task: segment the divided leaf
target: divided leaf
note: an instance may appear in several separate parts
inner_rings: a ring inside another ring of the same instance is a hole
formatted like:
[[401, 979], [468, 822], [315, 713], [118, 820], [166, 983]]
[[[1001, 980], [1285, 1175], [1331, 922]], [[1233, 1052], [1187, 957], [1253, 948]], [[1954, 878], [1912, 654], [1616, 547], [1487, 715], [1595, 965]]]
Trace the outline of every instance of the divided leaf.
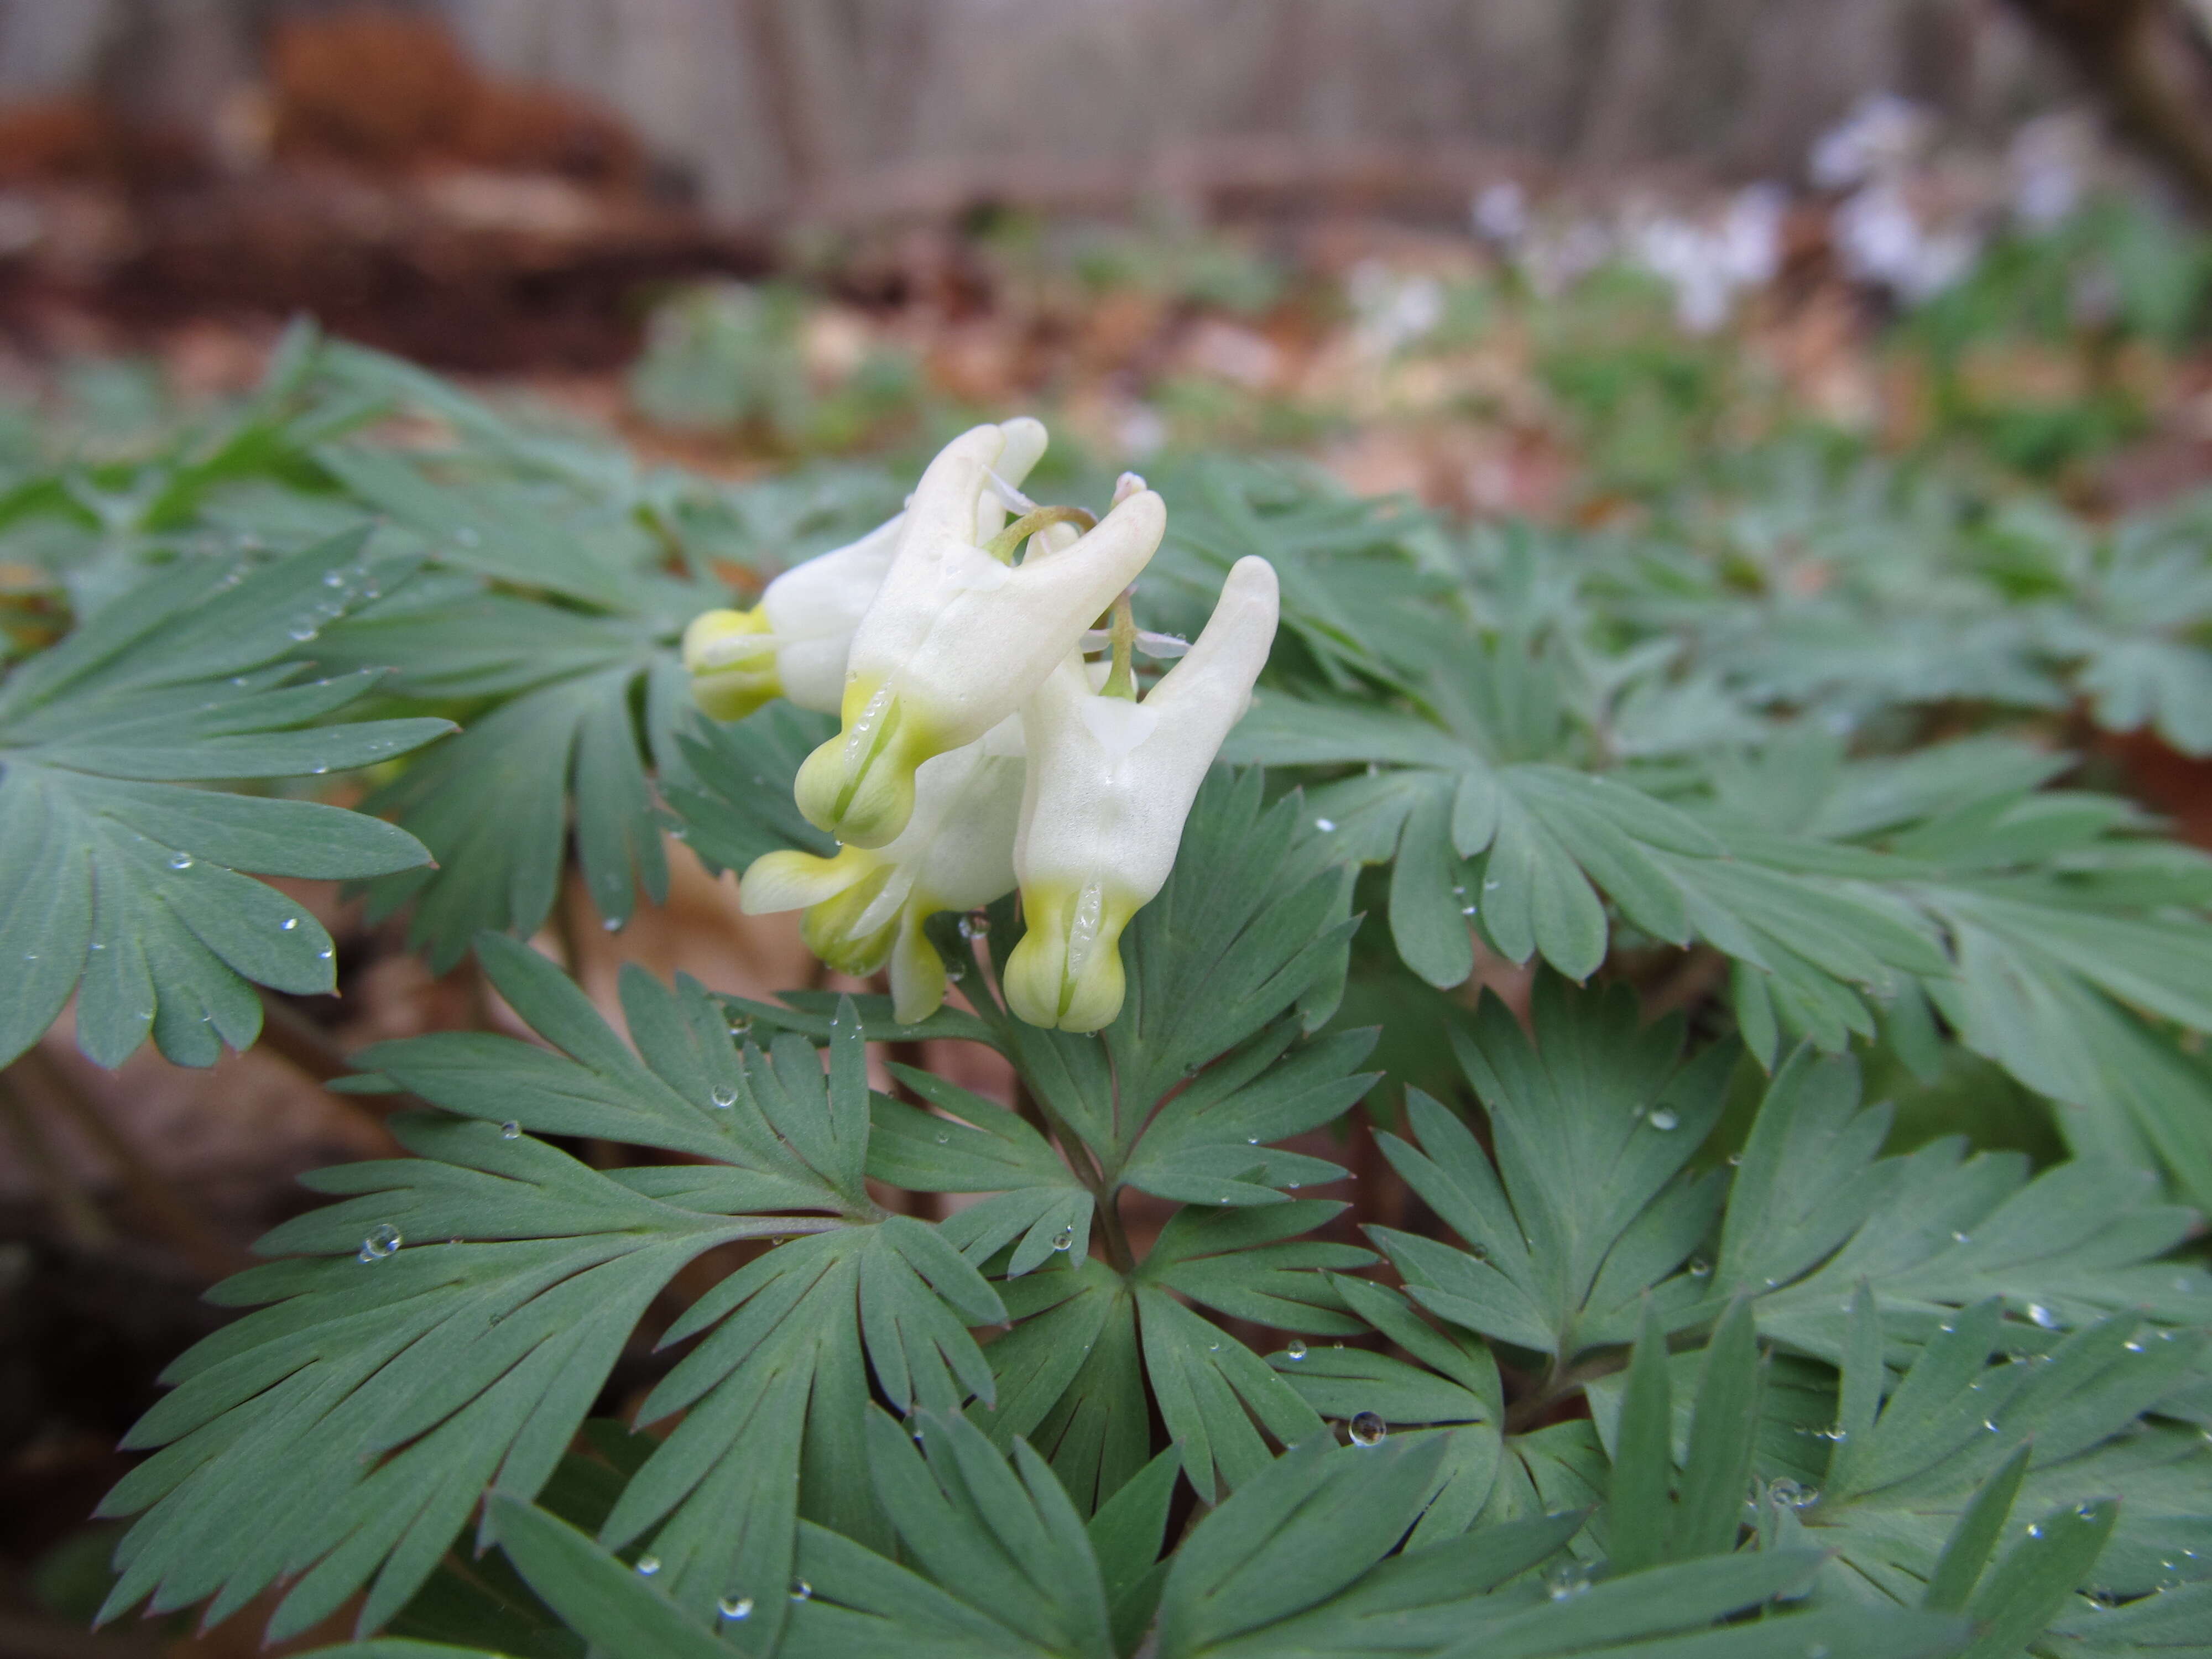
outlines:
[[89, 1058], [117, 1066], [151, 1033], [165, 1056], [179, 1064], [212, 1065], [225, 1043], [243, 1049], [258, 1036], [262, 1011], [249, 981], [293, 993], [326, 992], [335, 984], [332, 941], [311, 913], [275, 890], [235, 872], [349, 878], [421, 866], [430, 854], [403, 829], [310, 800], [220, 793], [194, 784], [319, 775], [379, 764], [452, 730], [430, 718], [319, 724], [372, 690], [373, 671], [307, 681], [303, 649], [322, 628], [406, 576], [415, 561], [369, 550], [365, 532], [341, 536], [273, 562], [239, 556], [193, 558], [128, 592], [57, 646], [14, 669], [0, 684], [0, 960], [14, 964], [0, 1020], [0, 1065], [35, 1042], [79, 987], [77, 1041]]

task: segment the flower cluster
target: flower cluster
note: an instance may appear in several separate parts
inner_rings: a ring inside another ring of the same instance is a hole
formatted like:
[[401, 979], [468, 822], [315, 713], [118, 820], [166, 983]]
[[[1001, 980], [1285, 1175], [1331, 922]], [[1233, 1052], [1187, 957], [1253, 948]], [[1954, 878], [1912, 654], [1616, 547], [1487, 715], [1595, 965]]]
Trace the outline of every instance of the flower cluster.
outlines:
[[[1028, 930], [1006, 962], [1003, 988], [1009, 1008], [1030, 1024], [1087, 1032], [1110, 1023], [1124, 999], [1118, 939], [1130, 919], [1164, 884], [1202, 776], [1244, 708], [1274, 636], [1278, 605], [1275, 574], [1265, 559], [1239, 560], [1195, 645], [1137, 633], [1127, 595], [1165, 532], [1165, 505], [1139, 477], [1125, 475], [1103, 520], [1073, 507], [1036, 507], [1018, 489], [1047, 445], [1042, 424], [1020, 419], [967, 431], [934, 458], [903, 513], [854, 544], [798, 566], [772, 581], [752, 611], [708, 611], [686, 630], [684, 654], [701, 708], [719, 719], [738, 719], [775, 696], [841, 717], [841, 730], [801, 766], [793, 793], [803, 813], [841, 843], [834, 858], [782, 851], [757, 860], [740, 883], [748, 915], [803, 908], [808, 945], [840, 971], [866, 975], [888, 964], [897, 1018], [912, 1023], [936, 1011], [947, 975], [921, 924], [939, 910], [967, 911], [1020, 888]], [[1140, 697], [1132, 661], [1138, 651], [1182, 659]], [[1111, 657], [1089, 663], [1085, 650], [1103, 645]]]

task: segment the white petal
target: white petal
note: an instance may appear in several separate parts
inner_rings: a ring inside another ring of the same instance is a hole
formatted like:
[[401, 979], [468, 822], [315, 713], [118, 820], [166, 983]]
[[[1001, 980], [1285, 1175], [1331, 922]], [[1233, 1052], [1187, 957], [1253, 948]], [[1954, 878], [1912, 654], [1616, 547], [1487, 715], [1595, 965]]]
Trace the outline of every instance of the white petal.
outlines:
[[1150, 738], [1159, 725], [1160, 715], [1155, 709], [1119, 696], [1092, 696], [1079, 707], [1083, 723], [1111, 763], [1118, 763]]

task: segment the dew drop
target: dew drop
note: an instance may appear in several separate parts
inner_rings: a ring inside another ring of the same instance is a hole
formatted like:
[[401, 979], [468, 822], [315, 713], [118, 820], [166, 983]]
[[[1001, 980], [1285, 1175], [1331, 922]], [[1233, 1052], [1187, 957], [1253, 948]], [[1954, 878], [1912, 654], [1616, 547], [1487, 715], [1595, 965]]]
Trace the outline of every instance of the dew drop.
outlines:
[[949, 982], [957, 983], [963, 981], [968, 972], [964, 965], [956, 961], [945, 965], [945, 975]]
[[2062, 1321], [2051, 1310], [2043, 1304], [2031, 1303], [2026, 1310], [2030, 1321], [2040, 1328], [2047, 1330], [2056, 1330], [2061, 1328]]
[[1354, 1444], [1364, 1447], [1371, 1447], [1380, 1443], [1387, 1437], [1388, 1427], [1382, 1417], [1374, 1412], [1360, 1412], [1352, 1418], [1348, 1426], [1349, 1436]]
[[936, 1135], [935, 1139], [936, 1144], [941, 1146], [949, 1144], [949, 1133], [940, 1133]]
[[192, 868], [196, 861], [194, 856], [187, 852], [179, 851], [171, 854], [167, 860], [168, 866], [173, 870], [182, 871]]
[[728, 1035], [734, 1038], [743, 1038], [750, 1033], [753, 1022], [750, 1017], [741, 1016], [732, 1018], [727, 1027]]
[[331, 570], [325, 573], [322, 578], [322, 582], [325, 586], [334, 589], [341, 588], [346, 585], [346, 577], [338, 570]]
[[971, 941], [988, 938], [990, 933], [991, 925], [988, 912], [981, 908], [970, 911], [962, 917], [958, 924], [958, 931], [962, 938]]
[[1552, 1601], [1566, 1601], [1585, 1593], [1590, 1586], [1588, 1571], [1581, 1563], [1571, 1561], [1553, 1571], [1546, 1578], [1547, 1593]]
[[1965, 1231], [1954, 1230], [1950, 1235], [1954, 1243], [1959, 1244], [1964, 1244], [1971, 1242], [1971, 1235]]
[[795, 1601], [803, 1601], [810, 1600], [814, 1593], [811, 1583], [802, 1578], [794, 1581], [790, 1594], [790, 1599]]
[[734, 1088], [726, 1085], [718, 1085], [710, 1091], [710, 1103], [714, 1109], [727, 1109], [734, 1107], [737, 1098], [737, 1092]]
[[289, 932], [296, 930], [298, 924], [298, 918], [289, 916], [282, 920], [279, 925], [281, 931]]
[[500, 1132], [503, 1139], [513, 1140], [520, 1137], [521, 1130], [519, 1121], [511, 1120], [501, 1124]]
[[1741, 1152], [1729, 1153], [1726, 1161], [1730, 1168], [1739, 1168], [1742, 1165], [1744, 1159], [1744, 1154]]
[[316, 638], [320, 629], [313, 620], [302, 620], [293, 623], [287, 629], [288, 637], [296, 642], [307, 642]]
[[720, 1618], [727, 1621], [741, 1621], [750, 1617], [753, 1610], [754, 1603], [750, 1597], [724, 1597], [718, 1601], [717, 1608]]
[[1653, 1109], [1649, 1115], [1647, 1120], [1653, 1129], [1662, 1132], [1669, 1132], [1679, 1127], [1680, 1120], [1678, 1114], [1669, 1108], [1661, 1107]]
[[2027, 1535], [2031, 1538], [2040, 1539], [2043, 1535], [2043, 1528], [2039, 1523], [2031, 1523], [2027, 1529]]
[[1292, 1362], [1301, 1361], [1308, 1355], [1308, 1345], [1301, 1339], [1292, 1338], [1287, 1345], [1285, 1350], [1285, 1357]]
[[1701, 1258], [1692, 1258], [1688, 1264], [1687, 1271], [1692, 1277], [1700, 1278], [1710, 1276], [1713, 1269], [1711, 1262]]
[[318, 952], [318, 959], [327, 961], [333, 959], [334, 951], [331, 948], [325, 948]]
[[611, 933], [619, 931], [623, 925], [623, 919], [620, 917], [607, 917], [603, 920], [601, 924], [604, 931]]
[[403, 1237], [398, 1229], [387, 1222], [373, 1227], [364, 1238], [357, 1255], [359, 1261], [368, 1262], [388, 1258], [402, 1247]]
[[2136, 1353], [2141, 1353], [2146, 1351], [2143, 1343], [2131, 1340], [2123, 1345], [2127, 1352]]
[[1056, 1252], [1065, 1252], [1072, 1249], [1074, 1240], [1074, 1234], [1073, 1227], [1064, 1227], [1052, 1237], [1052, 1249]]
[[647, 1554], [641, 1556], [636, 1560], [635, 1570], [640, 1576], [651, 1577], [659, 1572], [662, 1565], [658, 1557]]
[[1984, 1419], [1983, 1425], [1985, 1431], [1993, 1432], [1998, 1431], [1998, 1426], [1993, 1419]]
[[1314, 821], [1314, 828], [1323, 833], [1333, 833], [1338, 826], [1333, 820], [1318, 817]]

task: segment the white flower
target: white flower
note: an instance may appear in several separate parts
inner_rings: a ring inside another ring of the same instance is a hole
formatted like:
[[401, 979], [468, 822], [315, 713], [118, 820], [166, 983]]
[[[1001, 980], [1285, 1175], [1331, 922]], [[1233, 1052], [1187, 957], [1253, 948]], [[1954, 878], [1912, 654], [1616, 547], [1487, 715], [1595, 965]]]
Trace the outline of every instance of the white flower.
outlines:
[[1968, 274], [1978, 252], [1978, 243], [1970, 229], [1960, 228], [1931, 229], [1924, 226], [1901, 187], [1879, 182], [1858, 191], [1841, 204], [1832, 216], [1831, 234], [1841, 264], [1850, 276], [1888, 288], [1908, 304], [1923, 302]]
[[1739, 293], [1769, 283], [1778, 269], [1787, 197], [1776, 185], [1755, 185], [1737, 191], [1716, 224], [1701, 224], [1671, 217], [1656, 218], [1640, 227], [1632, 244], [1638, 261], [1674, 289], [1678, 321], [1688, 332], [1710, 333], [1727, 320]]
[[847, 846], [829, 860], [799, 851], [773, 852], [755, 860], [743, 876], [739, 896], [746, 915], [760, 915], [804, 908], [803, 937], [817, 956], [844, 973], [866, 976], [889, 963], [896, 1018], [905, 1024], [924, 1019], [942, 1004], [946, 983], [945, 969], [921, 926], [932, 914], [985, 906], [1014, 889], [1013, 848], [1024, 787], [1022, 723], [1012, 717], [976, 742], [926, 761], [915, 773], [914, 811], [902, 832], [880, 850]]
[[1903, 173], [1923, 153], [1934, 136], [1934, 123], [1928, 112], [1918, 106], [1889, 93], [1878, 93], [1862, 98], [1844, 121], [1817, 137], [1808, 157], [1808, 170], [1814, 183], [1825, 188], [1848, 188]]
[[1030, 762], [1015, 855], [1028, 931], [1004, 965], [1003, 988], [1010, 1009], [1030, 1024], [1073, 1030], [1097, 1030], [1116, 1017], [1125, 993], [1118, 939], [1132, 915], [1159, 891], [1172, 868], [1187, 815], [1208, 767], [1245, 708], [1273, 638], [1279, 613], [1276, 574], [1265, 559], [1247, 556], [1232, 568], [1210, 623], [1187, 654], [1140, 702], [1095, 691], [1079, 657], [1064, 659], [1022, 712]]
[[1148, 489], [1133, 494], [1065, 550], [1033, 552], [1017, 567], [981, 544], [997, 531], [1005, 508], [992, 471], [1009, 448], [1006, 429], [985, 424], [957, 437], [930, 464], [911, 501], [890, 568], [854, 637], [841, 703], [842, 732], [815, 751], [799, 771], [794, 794], [806, 817], [852, 846], [884, 847], [902, 831], [913, 808], [915, 770], [928, 759], [972, 742], [1018, 709], [1153, 555], [1165, 528], [1164, 505]]
[[[717, 720], [738, 720], [780, 695], [802, 708], [829, 714], [841, 708], [851, 642], [896, 556], [907, 517], [902, 512], [852, 544], [816, 556], [782, 573], [770, 582], [751, 611], [715, 610], [695, 618], [684, 635], [683, 655], [700, 708]], [[1019, 418], [998, 428], [1005, 441], [994, 483], [1018, 487], [1047, 447], [1046, 429], [1034, 419]], [[994, 518], [983, 535], [998, 527]]]

